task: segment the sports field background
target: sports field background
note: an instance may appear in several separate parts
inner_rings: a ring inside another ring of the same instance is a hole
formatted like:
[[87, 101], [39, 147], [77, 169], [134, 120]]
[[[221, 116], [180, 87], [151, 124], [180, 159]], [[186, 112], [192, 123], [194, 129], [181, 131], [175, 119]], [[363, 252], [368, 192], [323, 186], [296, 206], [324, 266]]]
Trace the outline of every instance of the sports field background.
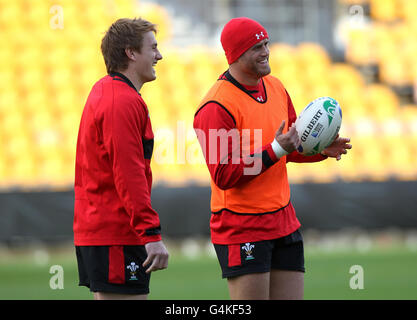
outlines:
[[[325, 299], [336, 300], [353, 299], [357, 300], [368, 299], [390, 299], [415, 300], [417, 296], [417, 233], [410, 232], [406, 234], [395, 231], [376, 234], [371, 237], [367, 234], [351, 236], [347, 233], [326, 235], [318, 241], [307, 237], [305, 250], [306, 262], [305, 287], [305, 299]], [[55, 247], [44, 247], [37, 245], [26, 248], [4, 249], [0, 250], [0, 299], [21, 299], [25, 300], [36, 299], [93, 299], [88, 289], [78, 286], [78, 279], [75, 254], [71, 244]], [[191, 239], [180, 242], [176, 241], [167, 241], [171, 256], [168, 269], [153, 273], [151, 280], [151, 292], [148, 299], [157, 300], [194, 300], [229, 299], [226, 281], [221, 279], [220, 268], [207, 240]], [[52, 265], [61, 265], [64, 271], [64, 289], [51, 289], [50, 280], [53, 274], [48, 273]], [[352, 289], [350, 285], [351, 279], [355, 274], [350, 272], [352, 266], [361, 266], [363, 270], [363, 289]]]

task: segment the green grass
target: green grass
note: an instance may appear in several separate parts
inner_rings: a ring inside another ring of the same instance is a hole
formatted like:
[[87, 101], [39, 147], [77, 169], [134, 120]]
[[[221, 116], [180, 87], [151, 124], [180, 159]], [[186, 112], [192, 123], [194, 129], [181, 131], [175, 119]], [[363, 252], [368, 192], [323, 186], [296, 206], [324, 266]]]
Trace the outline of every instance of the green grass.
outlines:
[[[404, 300], [417, 299], [417, 253], [411, 251], [399, 248], [383, 251], [375, 250], [364, 253], [352, 252], [345, 252], [307, 255], [306, 260], [305, 289], [305, 299], [353, 299], [357, 300], [372, 299], [402, 299]], [[355, 290], [351, 289], [349, 283], [354, 274], [348, 273], [352, 265], [359, 265], [363, 267], [364, 288]]]
[[[373, 250], [363, 253], [351, 250], [331, 252], [312, 250], [306, 247], [305, 299], [417, 299], [417, 253], [401, 247], [384, 250]], [[87, 288], [78, 287], [78, 277], [75, 256], [72, 250], [61, 252], [50, 253], [49, 260], [34, 259], [34, 252], [0, 255], [0, 299], [92, 299], [92, 295]], [[194, 259], [190, 259], [178, 253], [171, 252], [169, 269], [153, 273], [151, 280], [151, 292], [149, 299], [182, 299], [186, 300], [203, 299], [228, 299], [228, 294], [226, 281], [222, 279], [218, 263], [215, 258], [205, 256]], [[64, 289], [52, 290], [48, 284], [52, 276], [49, 272], [50, 265], [62, 265], [64, 272]], [[352, 290], [349, 285], [349, 281], [352, 276], [349, 272], [351, 265], [361, 265], [364, 271], [364, 289]]]

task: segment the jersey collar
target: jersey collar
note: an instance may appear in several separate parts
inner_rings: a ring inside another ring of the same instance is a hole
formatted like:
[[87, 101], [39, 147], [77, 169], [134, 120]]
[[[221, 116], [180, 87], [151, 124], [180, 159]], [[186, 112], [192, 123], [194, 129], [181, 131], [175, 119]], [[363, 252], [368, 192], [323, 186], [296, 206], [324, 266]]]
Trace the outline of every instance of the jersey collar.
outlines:
[[265, 103], [267, 100], [267, 94], [265, 86], [263, 79], [261, 79], [265, 94], [265, 100], [263, 101], [259, 101], [255, 98], [252, 96], [251, 91], [249, 91], [243, 86], [230, 74], [229, 70], [228, 69], [224, 74], [225, 79], [230, 82], [238, 88], [243, 91], [247, 94], [254, 100], [259, 103]]
[[126, 76], [121, 73], [117, 72], [111, 72], [109, 75], [115, 80], [124, 82], [134, 89], [140, 96], [140, 93], [138, 92], [133, 84]]

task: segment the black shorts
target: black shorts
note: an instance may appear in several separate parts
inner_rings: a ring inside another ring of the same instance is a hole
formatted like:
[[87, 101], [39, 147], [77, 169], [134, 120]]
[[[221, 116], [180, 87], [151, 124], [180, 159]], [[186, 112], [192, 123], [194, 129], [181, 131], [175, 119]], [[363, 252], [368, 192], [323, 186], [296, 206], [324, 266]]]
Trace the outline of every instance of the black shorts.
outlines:
[[269, 272], [273, 269], [296, 271], [305, 272], [304, 260], [303, 239], [300, 231], [298, 230], [291, 234], [281, 238], [256, 242], [245, 243], [229, 245], [222, 245], [214, 244], [217, 255], [222, 271], [222, 278], [228, 278], [253, 273], [258, 273]]
[[76, 246], [76, 253], [78, 265], [79, 277], [79, 285], [88, 287], [93, 292], [102, 292], [126, 294], [148, 294], [149, 290], [150, 274], [146, 274], [145, 269], [142, 265], [147, 256], [146, 250], [144, 246], [128, 246], [117, 245], [113, 246]]

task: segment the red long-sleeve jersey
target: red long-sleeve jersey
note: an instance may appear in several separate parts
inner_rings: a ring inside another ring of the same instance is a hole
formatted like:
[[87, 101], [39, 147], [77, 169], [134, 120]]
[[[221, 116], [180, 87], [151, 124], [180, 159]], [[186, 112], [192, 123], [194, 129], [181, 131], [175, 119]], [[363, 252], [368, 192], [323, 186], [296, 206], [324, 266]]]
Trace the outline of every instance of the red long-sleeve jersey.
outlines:
[[[220, 154], [220, 150], [217, 150], [217, 162], [209, 161], [214, 155], [210, 155], [210, 142], [206, 143], [200, 141], [200, 144], [206, 148], [203, 151], [210, 174], [213, 181], [218, 187], [225, 190], [248, 182], [264, 172], [278, 161], [270, 143], [262, 147], [262, 150], [255, 151], [262, 157], [262, 171], [257, 175], [244, 175], [244, 167], [251, 167], [253, 164], [241, 158], [240, 161], [232, 161], [233, 151], [233, 142], [229, 139], [228, 150], [228, 161], [220, 161], [225, 156]], [[231, 244], [230, 238], [231, 236], [227, 221], [235, 221], [242, 226], [242, 241], [248, 240], [243, 235], [245, 230], [251, 230], [252, 241], [266, 240], [260, 238], [265, 236], [265, 229], [269, 227], [261, 225], [266, 221], [260, 221], [260, 216], [242, 215], [235, 215], [225, 210], [212, 214], [210, 223], [212, 239], [213, 243], [224, 244]], [[228, 131], [236, 128], [234, 120], [228, 111], [222, 106], [215, 102], [209, 102], [197, 111], [194, 120], [194, 127], [196, 130], [198, 138], [209, 137], [209, 130], [214, 129], [219, 130], [224, 129]], [[269, 222], [278, 227], [272, 231], [274, 235], [284, 236], [291, 233], [301, 226], [296, 216], [294, 209], [290, 201], [288, 206], [284, 207], [279, 214]], [[261, 80], [257, 86], [251, 87], [236, 83], [240, 88], [250, 94], [259, 101], [264, 101], [266, 98], [265, 88]], [[328, 158], [320, 154], [308, 157], [300, 154], [296, 151], [287, 155], [287, 162], [317, 162]], [[297, 116], [289, 94], [287, 92], [288, 118], [287, 120], [289, 128], [296, 120]], [[228, 78], [225, 73], [219, 78], [226, 81], [230, 81], [230, 73]], [[202, 130], [203, 134], [199, 137], [198, 130]], [[236, 235], [232, 237], [236, 240]]]
[[161, 240], [159, 216], [151, 207], [151, 197], [152, 175], [150, 165], [153, 148], [153, 134], [147, 106], [128, 78], [121, 74], [115, 73], [102, 78], [94, 85], [87, 100], [80, 123], [76, 152], [74, 221], [73, 228], [75, 245], [142, 245], [149, 242]]

